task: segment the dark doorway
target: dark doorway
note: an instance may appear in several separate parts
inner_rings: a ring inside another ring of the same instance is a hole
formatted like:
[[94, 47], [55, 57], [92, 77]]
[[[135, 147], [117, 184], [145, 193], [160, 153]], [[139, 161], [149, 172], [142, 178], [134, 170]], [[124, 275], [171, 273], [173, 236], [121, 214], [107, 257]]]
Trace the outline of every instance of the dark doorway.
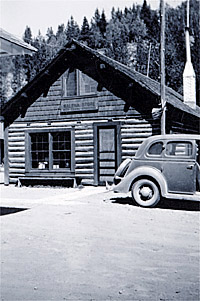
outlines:
[[113, 181], [113, 177], [121, 161], [121, 146], [120, 127], [120, 123], [114, 122], [109, 122], [107, 123], [98, 123], [94, 124], [94, 176], [96, 185], [105, 185], [106, 182], [110, 183]]

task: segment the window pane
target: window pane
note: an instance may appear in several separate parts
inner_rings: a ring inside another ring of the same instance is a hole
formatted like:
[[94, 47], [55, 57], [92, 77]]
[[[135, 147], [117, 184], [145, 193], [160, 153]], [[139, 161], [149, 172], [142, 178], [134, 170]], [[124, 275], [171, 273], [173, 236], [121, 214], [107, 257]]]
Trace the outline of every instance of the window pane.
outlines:
[[64, 96], [69, 96], [86, 95], [93, 94], [97, 92], [97, 82], [90, 77], [78, 70], [76, 70], [72, 72], [66, 72], [64, 75], [63, 80]]
[[65, 79], [66, 79], [66, 88], [65, 86], [66, 91], [65, 96], [74, 96], [78, 94], [77, 91], [77, 75], [76, 71], [74, 71], [72, 72], [68, 73]]
[[54, 169], [65, 168], [70, 168], [71, 166], [71, 132], [69, 131], [65, 132], [57, 132], [52, 134], [53, 140], [53, 167]]
[[35, 134], [31, 134], [31, 152], [32, 164], [32, 168], [44, 169], [48, 169], [49, 167], [49, 144], [48, 133], [33, 133]]
[[162, 142], [159, 142], [152, 144], [149, 149], [148, 153], [152, 155], [160, 155], [162, 153], [163, 149], [163, 144]]
[[92, 94], [97, 92], [97, 82], [90, 77], [85, 74], [81, 72], [80, 73], [80, 87], [80, 95], [85, 95]]
[[65, 168], [70, 168], [71, 166], [71, 162], [70, 153], [69, 151], [65, 152], [58, 152], [54, 151], [53, 154], [53, 167], [54, 169]]
[[66, 131], [68, 132], [57, 132], [52, 134], [53, 138], [53, 150], [70, 150], [71, 140], [71, 135], [70, 131]]
[[191, 156], [192, 154], [192, 144], [188, 142], [168, 142], [166, 148], [166, 154], [172, 156]]

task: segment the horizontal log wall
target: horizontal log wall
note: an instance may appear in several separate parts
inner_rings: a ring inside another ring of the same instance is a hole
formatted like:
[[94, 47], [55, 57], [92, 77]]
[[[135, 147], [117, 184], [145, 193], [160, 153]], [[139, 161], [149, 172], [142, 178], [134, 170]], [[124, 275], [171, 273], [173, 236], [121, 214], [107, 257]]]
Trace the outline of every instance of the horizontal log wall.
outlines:
[[199, 127], [195, 126], [192, 125], [194, 124], [189, 124], [189, 123], [188, 121], [187, 125], [184, 123], [174, 121], [171, 127], [171, 133], [176, 133], [193, 134], [199, 134]]
[[86, 184], [94, 184], [94, 155], [93, 134], [93, 123], [92, 122], [88, 122], [84, 123], [81, 123], [75, 126], [75, 174], [83, 179], [83, 183]]
[[[74, 126], [75, 130], [75, 175], [81, 177], [83, 180], [83, 184], [87, 184], [91, 185], [94, 184], [94, 150], [93, 127], [93, 123], [99, 121], [96, 119], [94, 120], [88, 120], [80, 122], [73, 122], [69, 121], [61, 122], [54, 122], [49, 125], [46, 123], [31, 123], [30, 125], [24, 124], [14, 124], [9, 127], [9, 169], [10, 183], [16, 183], [19, 177], [23, 177], [25, 174], [25, 130], [30, 129], [39, 129], [54, 128], [56, 129], [69, 126]], [[133, 156], [144, 139], [152, 135], [152, 127], [146, 120], [126, 119], [119, 119], [121, 123], [122, 160], [128, 157]], [[103, 122], [108, 122], [104, 118]]]
[[15, 123], [9, 127], [8, 134], [8, 148], [9, 170], [9, 182], [12, 183], [16, 183], [18, 179], [18, 177], [24, 176], [25, 174], [25, 134], [26, 124], [17, 124]]
[[129, 120], [122, 123], [121, 131], [122, 151], [122, 160], [126, 159], [127, 157], [134, 156], [138, 148], [145, 138], [146, 138], [152, 135], [152, 126], [146, 121]]

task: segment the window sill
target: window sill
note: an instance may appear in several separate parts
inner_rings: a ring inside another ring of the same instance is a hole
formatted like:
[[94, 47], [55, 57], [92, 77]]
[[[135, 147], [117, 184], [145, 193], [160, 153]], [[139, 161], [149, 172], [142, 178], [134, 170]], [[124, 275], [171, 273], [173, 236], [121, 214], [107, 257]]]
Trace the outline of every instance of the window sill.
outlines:
[[88, 98], [92, 98], [104, 96], [108, 95], [112, 95], [112, 93], [107, 90], [103, 91], [90, 94], [79, 95], [69, 96], [63, 96], [62, 94], [62, 99], [67, 100], [79, 99]]
[[32, 169], [25, 172], [25, 175], [28, 176], [28, 175], [31, 176], [41, 174], [45, 174], [43, 175], [48, 174], [46, 175], [53, 174], [59, 174], [57, 173], [61, 174], [63, 173], [67, 175], [67, 174], [69, 175], [74, 174], [74, 170], [73, 172], [70, 168], [61, 168], [57, 169]]
[[91, 94], [80, 95], [70, 96], [62, 96], [62, 99], [67, 100], [79, 99], [86, 98], [91, 98], [100, 96], [96, 93]]

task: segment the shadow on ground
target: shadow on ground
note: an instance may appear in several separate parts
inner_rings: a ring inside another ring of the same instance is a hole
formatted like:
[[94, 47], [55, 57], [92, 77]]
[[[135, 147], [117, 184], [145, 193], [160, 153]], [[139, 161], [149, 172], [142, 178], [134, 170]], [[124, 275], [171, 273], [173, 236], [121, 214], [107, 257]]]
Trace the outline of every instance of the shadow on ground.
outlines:
[[27, 208], [20, 208], [4, 207], [0, 207], [0, 215], [6, 215], [19, 212], [22, 211], [27, 210]]
[[[156, 208], [166, 209], [175, 210], [195, 211], [200, 211], [200, 202], [185, 201], [179, 200], [165, 199], [167, 200], [163, 199], [157, 204]], [[111, 198], [110, 201], [114, 204], [128, 205], [137, 206], [137, 205], [133, 203], [133, 199], [130, 197], [114, 197], [116, 198]]]

